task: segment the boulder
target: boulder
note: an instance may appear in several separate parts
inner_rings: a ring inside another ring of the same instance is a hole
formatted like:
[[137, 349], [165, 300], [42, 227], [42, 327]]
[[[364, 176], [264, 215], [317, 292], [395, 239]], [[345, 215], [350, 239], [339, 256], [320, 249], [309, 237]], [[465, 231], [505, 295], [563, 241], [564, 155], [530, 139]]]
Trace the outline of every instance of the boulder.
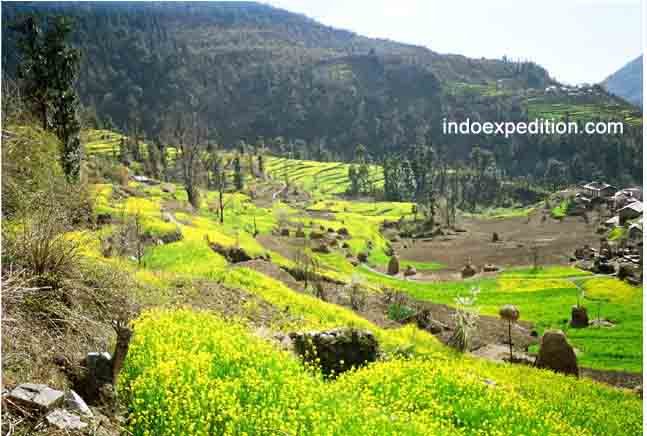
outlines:
[[483, 271], [486, 272], [497, 272], [501, 269], [497, 266], [492, 264], [486, 264], [485, 266], [484, 264]]
[[600, 261], [596, 261], [594, 265], [593, 270], [595, 273], [601, 274], [605, 274], [609, 275], [615, 273], [615, 268], [614, 264], [608, 262]]
[[608, 320], [604, 319], [596, 319], [589, 321], [589, 326], [593, 327], [604, 328], [611, 328], [615, 326], [615, 324]]
[[294, 350], [307, 362], [316, 363], [320, 366], [322, 373], [328, 376], [335, 376], [354, 367], [362, 366], [377, 359], [379, 349], [377, 340], [371, 332], [349, 328], [342, 328], [319, 332], [296, 332], [289, 335], [294, 345]]
[[571, 315], [570, 326], [574, 328], [581, 328], [589, 326], [589, 320], [587, 310], [584, 306], [573, 306], [571, 311]]
[[80, 417], [66, 410], [62, 409], [56, 409], [47, 415], [46, 419], [49, 424], [61, 430], [80, 430], [88, 426], [88, 424], [81, 421]]
[[400, 268], [399, 264], [399, 260], [397, 256], [392, 256], [389, 262], [387, 271], [389, 275], [397, 275], [399, 272], [399, 268]]
[[109, 213], [98, 213], [96, 217], [96, 221], [97, 225], [106, 225], [111, 224], [112, 220], [112, 215]]
[[290, 232], [289, 229], [285, 228], [282, 228], [280, 231], [280, 235], [283, 236], [289, 237], [290, 236]]
[[255, 259], [247, 253], [243, 248], [239, 247], [228, 247], [221, 245], [223, 244], [209, 242], [209, 245], [212, 250], [217, 253], [223, 256], [231, 263], [237, 263], [249, 261]]
[[462, 278], [467, 278], [472, 277], [477, 274], [477, 271], [475, 266], [470, 264], [466, 264], [461, 270], [461, 274]]
[[409, 264], [404, 272], [405, 277], [406, 276], [413, 276], [417, 274], [417, 270], [414, 266], [410, 265]]
[[350, 245], [346, 242], [345, 241], [342, 245], [342, 248], [346, 249], [350, 248]]
[[642, 385], [637, 385], [633, 390], [634, 393], [642, 399], [643, 397], [643, 389]]
[[446, 235], [444, 233], [440, 227], [439, 227], [435, 229], [435, 230], [431, 232], [429, 236], [432, 237], [442, 236]]
[[76, 412], [87, 417], [93, 417], [93, 413], [87, 404], [74, 390], [70, 390], [65, 397], [65, 405], [68, 409]]
[[492, 242], [495, 243], [500, 241], [499, 236], [497, 232], [494, 232], [492, 235]]
[[162, 183], [160, 187], [160, 188], [163, 192], [171, 194], [175, 194], [176, 190], [176, 189], [175, 185], [168, 183]]
[[314, 240], [317, 239], [321, 239], [324, 237], [323, 233], [316, 231], [312, 230], [310, 234], [310, 239]]
[[550, 369], [552, 371], [568, 375], [574, 375], [577, 377], [579, 374], [576, 355], [572, 347], [568, 342], [563, 332], [559, 330], [550, 330], [545, 332], [540, 341], [540, 345], [539, 354], [535, 363], [538, 368]]
[[619, 264], [617, 277], [622, 280], [632, 277], [639, 277], [641, 271], [640, 267], [632, 263], [628, 262], [623, 263]]
[[311, 250], [314, 251], [314, 252], [326, 254], [331, 253], [331, 251], [330, 247], [325, 244], [321, 244]]
[[301, 229], [298, 229], [295, 234], [296, 237], [299, 238], [305, 238], [306, 236], [305, 232]]
[[642, 284], [642, 280], [643, 279], [631, 276], [630, 277], [626, 277], [626, 281], [633, 286], [638, 286]]
[[112, 355], [108, 352], [89, 352], [81, 364], [87, 369], [88, 378], [95, 380], [100, 384], [111, 383], [113, 375], [112, 372]]
[[416, 313], [415, 318], [416, 323], [419, 328], [428, 331], [433, 334], [440, 334], [445, 330], [449, 330], [449, 327], [445, 324], [437, 320], [434, 320], [429, 309], [424, 309]]
[[50, 388], [49, 386], [43, 384], [23, 383], [11, 391], [8, 396], [8, 399], [21, 406], [27, 409], [34, 410], [45, 413], [63, 404], [65, 397], [64, 392]]
[[160, 238], [163, 244], [167, 244], [175, 242], [182, 240], [183, 236], [181, 231], [178, 227], [175, 231], [164, 233]]
[[368, 258], [368, 254], [365, 252], [360, 252], [359, 254], [358, 252], [357, 258], [360, 263], [364, 263], [367, 262]]
[[350, 235], [348, 229], [344, 227], [342, 227], [338, 229], [337, 233], [342, 236], [346, 237], [350, 237]]
[[329, 233], [335, 233], [335, 230], [332, 228], [328, 228], [327, 231]]

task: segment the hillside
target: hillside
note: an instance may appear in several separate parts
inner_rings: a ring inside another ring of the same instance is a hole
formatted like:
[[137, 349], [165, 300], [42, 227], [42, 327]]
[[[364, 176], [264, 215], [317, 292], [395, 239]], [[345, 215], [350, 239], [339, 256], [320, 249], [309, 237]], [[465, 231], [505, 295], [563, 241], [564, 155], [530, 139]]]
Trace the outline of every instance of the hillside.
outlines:
[[[426, 48], [369, 38], [325, 26], [300, 15], [253, 2], [193, 3], [87, 3], [71, 6], [63, 2], [6, 4], [3, 8], [3, 23], [9, 23], [17, 14], [32, 11], [70, 15], [77, 21], [74, 39], [83, 52], [79, 88], [81, 99], [87, 107], [85, 122], [135, 135], [143, 134], [154, 143], [163, 143], [179, 113], [195, 113], [208, 127], [209, 140], [232, 148], [240, 139], [250, 144], [262, 141], [272, 147], [277, 138], [294, 145], [308, 158], [346, 160], [357, 144], [366, 144], [373, 160], [424, 142], [445, 150], [448, 160], [465, 161], [475, 144], [495, 152], [500, 160], [498, 164], [510, 175], [543, 177], [549, 159], [568, 162], [578, 154], [578, 160], [591, 163], [582, 174], [569, 174], [573, 182], [602, 173], [614, 180], [625, 176], [639, 181], [641, 173], [631, 162], [641, 159], [641, 128], [629, 122], [623, 137], [615, 136], [575, 138], [568, 145], [558, 136], [504, 138], [480, 135], [470, 136], [442, 135], [441, 120], [475, 119], [501, 121], [523, 120], [545, 112], [537, 101], [554, 82], [543, 68], [530, 62], [470, 58], [436, 53]], [[570, 112], [591, 114], [585, 120], [598, 119], [598, 107], [607, 119], [641, 119], [625, 112], [632, 108], [599, 90], [582, 106], [576, 97], [561, 94], [555, 104], [568, 106]], [[3, 63], [10, 75], [17, 62], [12, 32], [3, 32]], [[609, 155], [625, 148], [628, 161], [620, 174]], [[573, 143], [585, 139], [590, 148]]]
[[[61, 387], [68, 384], [52, 362], [62, 358], [70, 361], [109, 342], [105, 321], [89, 311], [93, 304], [109, 305], [111, 318], [133, 304], [141, 311], [133, 323], [134, 335], [119, 385], [120, 398], [127, 410], [124, 431], [140, 434], [249, 434], [280, 431], [286, 434], [369, 434], [518, 434], [521, 428], [530, 433], [558, 435], [619, 435], [640, 430], [641, 401], [630, 391], [519, 365], [495, 363], [445, 346], [449, 335], [430, 332], [403, 321], [397, 313], [427, 307], [437, 316], [478, 287], [479, 328], [475, 344], [498, 340], [505, 327], [496, 315], [501, 304], [516, 303], [523, 318], [515, 330], [518, 352], [534, 340], [527, 329], [563, 328], [578, 349], [580, 364], [600, 374], [642, 370], [640, 346], [642, 310], [641, 289], [612, 278], [600, 278], [565, 265], [533, 269], [513, 267], [498, 276], [481, 275], [472, 280], [437, 281], [426, 274], [454, 274], [448, 266], [433, 261], [439, 250], [426, 250], [427, 261], [407, 259], [408, 250], [380, 227], [385, 222], [413, 223], [412, 204], [339, 200], [336, 196], [348, 182], [345, 164], [268, 158], [268, 177], [246, 175], [247, 189], [243, 192], [227, 191], [224, 223], [220, 223], [214, 207], [218, 193], [204, 189], [200, 207], [192, 210], [180, 185], [115, 176], [105, 179], [100, 174], [120, 174], [120, 166], [91, 142], [85, 143], [96, 153], [88, 159], [89, 224], [64, 229], [91, 290], [98, 270], [115, 278], [100, 281], [101, 300], [72, 300], [74, 312], [62, 311], [57, 295], [11, 293], [5, 316], [15, 320], [3, 333], [28, 326], [30, 332], [3, 343], [3, 382], [11, 386], [28, 376]], [[382, 358], [370, 365], [329, 381], [288, 352], [273, 338], [288, 332], [351, 327], [372, 331], [379, 341]], [[55, 140], [36, 129], [13, 126], [3, 170], [10, 180], [31, 175], [17, 170], [9, 162], [29, 162], [40, 137], [46, 140], [45, 156], [55, 156]], [[606, 297], [602, 313], [618, 324], [612, 329], [569, 329], [563, 320], [572, 305], [579, 285], [590, 299]], [[527, 234], [553, 225], [558, 233], [580, 221], [535, 224], [528, 210], [501, 218], [461, 218], [471, 241], [482, 238], [471, 228], [501, 221], [502, 237], [512, 239], [512, 227], [519, 226]], [[395, 247], [403, 252], [400, 263], [418, 268], [418, 280], [380, 274], [390, 259], [388, 252]], [[78, 316], [91, 316], [96, 333], [80, 336], [75, 328], [48, 331], [53, 315], [79, 324]], [[10, 246], [8, 261], [30, 269], [30, 258], [12, 248], [28, 234], [8, 215], [16, 233], [5, 234]], [[320, 290], [299, 280], [300, 251], [315, 259]], [[36, 197], [9, 197], [12, 205], [34, 207], [49, 180], [35, 180]], [[78, 277], [53, 269], [48, 280], [61, 280], [59, 292], [71, 292]], [[217, 245], [257, 258], [251, 261], [229, 259]], [[523, 266], [526, 252], [516, 249], [505, 262]], [[293, 186], [273, 201], [286, 171]], [[41, 363], [39, 370], [16, 356], [21, 351]], [[59, 345], [54, 349], [42, 348], [51, 334]], [[368, 253], [365, 264], [354, 263], [363, 251]], [[125, 288], [128, 305], [116, 298]], [[446, 313], [442, 319], [454, 330], [454, 322]], [[17, 188], [10, 183], [2, 189], [9, 195]], [[114, 136], [89, 132], [85, 138]], [[129, 277], [128, 286], [116, 279], [123, 275]], [[329, 245], [329, 251], [320, 252], [317, 244]], [[52, 216], [34, 217], [49, 224]]]
[[[582, 177], [633, 183], [642, 173], [641, 120], [626, 102], [597, 87], [561, 87], [536, 64], [467, 59], [327, 28], [301, 16], [255, 3], [113, 3], [3, 4], [3, 19], [21, 10], [60, 11], [77, 17], [75, 28], [63, 17], [41, 21], [30, 15], [14, 33], [3, 27], [3, 40], [20, 48], [19, 79], [2, 76], [2, 176], [1, 433], [14, 436], [338, 435], [473, 436], [540, 435], [625, 436], [642, 432], [643, 372], [642, 202], [639, 188], [591, 183], [579, 189], [568, 185]], [[627, 132], [608, 135], [542, 135], [510, 138], [434, 137], [433, 118], [443, 115], [524, 119], [542, 116], [580, 123], [623, 119]], [[3, 60], [10, 69], [16, 53], [5, 50]]]
[[613, 74], [606, 78], [602, 84], [610, 93], [618, 96], [635, 105], [643, 107], [643, 57], [640, 56], [629, 63]]

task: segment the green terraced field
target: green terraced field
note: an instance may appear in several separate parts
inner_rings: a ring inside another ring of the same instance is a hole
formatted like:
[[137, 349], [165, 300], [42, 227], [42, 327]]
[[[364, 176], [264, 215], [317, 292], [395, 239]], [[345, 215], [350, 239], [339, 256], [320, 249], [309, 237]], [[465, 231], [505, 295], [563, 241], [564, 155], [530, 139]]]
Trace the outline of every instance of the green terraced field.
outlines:
[[[350, 185], [348, 177], [348, 172], [349, 164], [334, 162], [324, 162], [297, 160], [273, 157], [266, 158], [266, 170], [274, 179], [283, 181], [287, 177], [291, 183], [296, 183], [304, 190], [316, 196], [326, 196], [345, 193]], [[372, 164], [369, 168], [372, 183], [374, 183], [377, 188], [381, 188], [383, 183], [383, 175], [381, 167]]]
[[[532, 321], [540, 334], [547, 328], [559, 328], [566, 332], [570, 340], [581, 352], [578, 361], [583, 366], [599, 369], [642, 372], [642, 287], [634, 287], [614, 278], [597, 278], [586, 272], [568, 267], [547, 267], [540, 270], [518, 269], [503, 273], [496, 279], [484, 279], [472, 281], [429, 283], [407, 281], [376, 274], [365, 268], [360, 269], [361, 273], [368, 281], [402, 290], [419, 299], [452, 305], [456, 297], [465, 294], [472, 286], [480, 288], [477, 304], [481, 313], [497, 316], [500, 307], [506, 304], [514, 304], [520, 309], [521, 319]], [[612, 320], [616, 325], [610, 328], [597, 328], [575, 329], [568, 326], [571, 307], [577, 303], [579, 294], [584, 290], [583, 304], [588, 308], [590, 320], [598, 317], [598, 304], [601, 318]]]

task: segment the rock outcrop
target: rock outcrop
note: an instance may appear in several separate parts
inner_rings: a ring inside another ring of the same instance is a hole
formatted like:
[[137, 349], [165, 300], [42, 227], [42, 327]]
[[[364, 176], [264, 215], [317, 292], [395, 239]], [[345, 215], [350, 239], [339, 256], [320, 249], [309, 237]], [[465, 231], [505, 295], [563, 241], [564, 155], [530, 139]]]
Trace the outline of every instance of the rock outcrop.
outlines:
[[294, 349], [305, 361], [312, 363], [316, 362], [320, 366], [322, 373], [328, 376], [335, 376], [354, 367], [362, 366], [377, 359], [379, 348], [377, 340], [371, 332], [364, 330], [359, 330], [348, 328], [325, 331], [317, 332], [297, 332], [288, 334], [293, 343]]
[[579, 376], [579, 372], [577, 364], [577, 357], [572, 347], [568, 342], [563, 332], [559, 330], [546, 331], [541, 339], [539, 354], [535, 363], [538, 368], [550, 369], [555, 372], [570, 375]]
[[570, 326], [576, 328], [583, 328], [589, 326], [589, 320], [587, 310], [584, 306], [573, 306], [571, 312], [571, 317]]
[[389, 275], [397, 275], [399, 272], [400, 267], [399, 258], [396, 256], [392, 256], [388, 264], [388, 269], [387, 271]]
[[466, 264], [461, 270], [461, 274], [462, 278], [467, 278], [472, 277], [477, 274], [477, 271], [475, 266], [471, 264]]
[[41, 413], [46, 413], [62, 405], [65, 399], [65, 395], [63, 391], [53, 389], [48, 386], [43, 384], [27, 383], [23, 383], [12, 390], [8, 396], [9, 400], [29, 410], [35, 410]]

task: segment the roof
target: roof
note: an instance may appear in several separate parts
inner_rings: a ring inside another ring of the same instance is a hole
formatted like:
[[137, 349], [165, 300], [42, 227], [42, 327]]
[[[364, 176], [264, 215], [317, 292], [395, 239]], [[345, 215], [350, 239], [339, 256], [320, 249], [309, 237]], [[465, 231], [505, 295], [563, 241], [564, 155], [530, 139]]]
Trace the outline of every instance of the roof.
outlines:
[[643, 212], [643, 203], [639, 201], [635, 201], [620, 209], [619, 212], [625, 210], [630, 209], [636, 212], [641, 213]]
[[593, 190], [601, 190], [609, 188], [613, 188], [615, 189], [613, 186], [603, 182], [602, 182], [593, 181], [583, 186], [583, 188]]
[[635, 223], [629, 226], [629, 230], [636, 229], [641, 232], [643, 231], [642, 226], [642, 222], [638, 222], [640, 223]]
[[638, 188], [625, 188], [621, 190], [620, 190], [614, 194], [614, 198], [627, 197], [633, 197], [640, 196], [642, 193], [642, 189]]
[[605, 220], [605, 224], [610, 225], [618, 225], [619, 223], [619, 217], [616, 215], [606, 221]]

